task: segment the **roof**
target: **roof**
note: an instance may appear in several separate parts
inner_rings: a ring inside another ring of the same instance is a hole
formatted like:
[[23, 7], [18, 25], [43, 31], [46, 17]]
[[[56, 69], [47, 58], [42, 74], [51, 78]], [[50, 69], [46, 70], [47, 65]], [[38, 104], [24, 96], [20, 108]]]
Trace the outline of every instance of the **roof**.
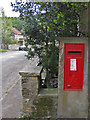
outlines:
[[18, 30], [16, 28], [12, 28], [12, 32], [17, 35], [21, 35], [22, 33]]

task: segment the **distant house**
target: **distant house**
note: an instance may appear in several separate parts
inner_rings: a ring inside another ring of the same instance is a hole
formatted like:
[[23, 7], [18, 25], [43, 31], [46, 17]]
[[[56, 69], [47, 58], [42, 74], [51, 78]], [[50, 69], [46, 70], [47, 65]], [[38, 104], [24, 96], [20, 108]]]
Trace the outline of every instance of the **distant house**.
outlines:
[[13, 40], [16, 41], [22, 45], [23, 43], [24, 45], [24, 36], [23, 36], [21, 31], [20, 31], [15, 28], [10, 29], [12, 30], [11, 36], [12, 42]]

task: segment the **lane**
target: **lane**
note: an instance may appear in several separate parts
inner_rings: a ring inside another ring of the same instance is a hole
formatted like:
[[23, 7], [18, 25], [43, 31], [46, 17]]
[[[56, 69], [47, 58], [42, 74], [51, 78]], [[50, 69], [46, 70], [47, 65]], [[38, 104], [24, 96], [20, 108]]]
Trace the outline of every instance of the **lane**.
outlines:
[[25, 67], [25, 66], [30, 65], [30, 61], [25, 58], [25, 55], [28, 53], [24, 51], [14, 51], [12, 52], [7, 52], [7, 53], [2, 55], [2, 93], [4, 94], [17, 80], [18, 82], [18, 80], [20, 76], [19, 75], [19, 71]]
[[0, 53], [0, 61], [2, 62], [1, 66], [2, 64], [2, 91], [3, 95], [1, 100], [0, 103], [1, 107], [2, 105], [2, 110], [1, 108], [0, 112], [2, 112], [2, 118], [19, 118], [21, 114], [23, 105], [22, 102], [21, 85], [20, 77], [19, 72], [20, 70], [25, 69], [23, 68], [30, 65], [31, 66], [35, 66], [38, 60], [37, 56], [32, 59], [28, 61], [25, 57], [25, 55], [28, 53], [24, 51], [12, 51], [14, 52], [9, 52], [2, 54], [2, 58]]
[[0, 111], [2, 114], [0, 116], [2, 116], [4, 118], [16, 118], [14, 117], [18, 118], [20, 115], [21, 108], [23, 107], [22, 102], [21, 88], [20, 83], [20, 78], [19, 73], [18, 75], [19, 70], [24, 69], [22, 68], [26, 65], [30, 65], [30, 61], [28, 61], [25, 57], [25, 55], [28, 53], [24, 51], [8, 51], [10, 52], [0, 54], [0, 61], [2, 68], [1, 66], [2, 75], [1, 75], [2, 77], [0, 81], [2, 82], [2, 95], [0, 97], [1, 98], [0, 101]]
[[[0, 98], [2, 98], [2, 63], [0, 61]], [[0, 120], [1, 120], [2, 116], [2, 102], [0, 102]]]
[[1, 53], [0, 54], [0, 60], [2, 58], [3, 61], [7, 61], [7, 59], [11, 59], [13, 57], [18, 57], [18, 54], [20, 56], [21, 54], [21, 56], [28, 53], [25, 51], [7, 51], [9, 52]]
[[21, 116], [22, 108], [23, 108], [22, 99], [21, 89], [20, 80], [19, 80], [15, 86], [9, 91], [5, 97], [2, 102], [2, 118], [8, 118], [8, 119], [9, 120], [9, 118], [18, 118]]

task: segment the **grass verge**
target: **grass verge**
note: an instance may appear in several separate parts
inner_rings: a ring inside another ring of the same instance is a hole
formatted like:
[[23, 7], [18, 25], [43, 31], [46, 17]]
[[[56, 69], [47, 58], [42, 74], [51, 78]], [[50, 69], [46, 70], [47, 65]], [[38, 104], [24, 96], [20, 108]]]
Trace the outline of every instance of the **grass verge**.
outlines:
[[0, 52], [6, 52], [8, 51], [4, 49], [0, 49]]

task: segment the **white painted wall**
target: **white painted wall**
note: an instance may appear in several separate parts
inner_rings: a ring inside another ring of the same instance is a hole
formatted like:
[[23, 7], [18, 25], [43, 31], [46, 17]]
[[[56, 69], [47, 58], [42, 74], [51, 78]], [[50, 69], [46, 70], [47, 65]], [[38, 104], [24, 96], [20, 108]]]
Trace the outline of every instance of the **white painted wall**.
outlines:
[[15, 40], [19, 40], [21, 37], [23, 40], [23, 35], [15, 35]]

